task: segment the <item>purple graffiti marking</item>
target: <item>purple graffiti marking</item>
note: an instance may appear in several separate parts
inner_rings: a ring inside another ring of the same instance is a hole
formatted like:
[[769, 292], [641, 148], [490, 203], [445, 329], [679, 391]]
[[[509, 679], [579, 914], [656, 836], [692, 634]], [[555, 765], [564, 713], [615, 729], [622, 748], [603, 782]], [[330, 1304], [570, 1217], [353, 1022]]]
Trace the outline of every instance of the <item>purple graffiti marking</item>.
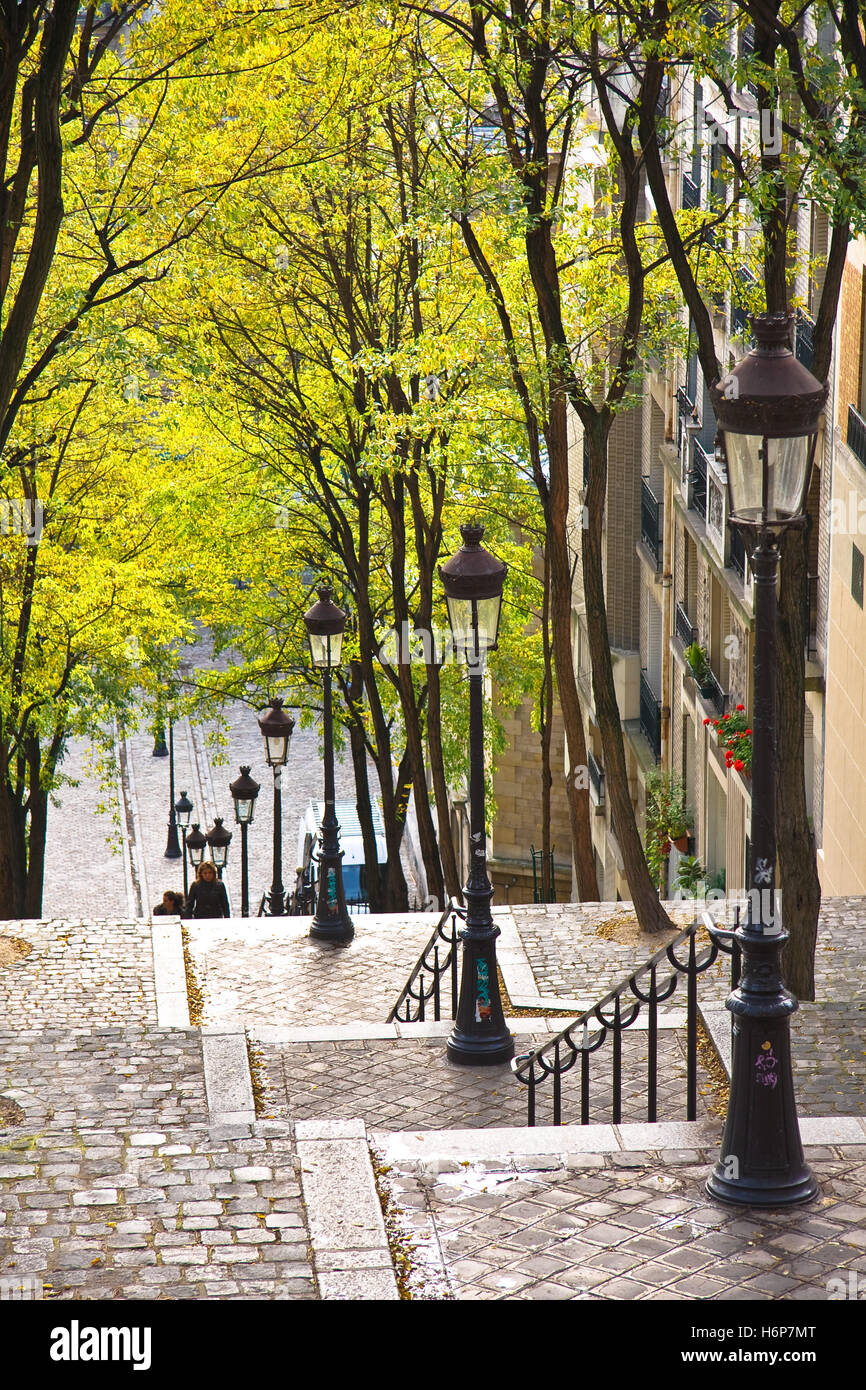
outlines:
[[775, 1088], [778, 1082], [778, 1061], [775, 1057], [770, 1043], [765, 1043], [755, 1062], [755, 1078], [757, 1083], [766, 1087]]

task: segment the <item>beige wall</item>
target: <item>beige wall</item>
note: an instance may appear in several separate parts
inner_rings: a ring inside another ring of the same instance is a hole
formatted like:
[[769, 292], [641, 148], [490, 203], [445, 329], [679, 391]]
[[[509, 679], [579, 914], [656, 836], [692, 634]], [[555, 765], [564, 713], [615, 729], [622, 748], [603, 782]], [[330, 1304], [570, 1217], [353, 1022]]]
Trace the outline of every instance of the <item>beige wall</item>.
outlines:
[[[851, 592], [853, 545], [866, 555], [866, 533], [837, 530], [831, 537], [828, 649], [827, 655], [822, 850], [818, 858], [823, 894], [866, 894], [866, 706], [866, 611], [855, 602]], [[866, 527], [866, 471], [844, 444], [836, 442], [833, 497], [845, 503], [845, 513]], [[857, 504], [849, 509], [849, 495], [853, 494]]]

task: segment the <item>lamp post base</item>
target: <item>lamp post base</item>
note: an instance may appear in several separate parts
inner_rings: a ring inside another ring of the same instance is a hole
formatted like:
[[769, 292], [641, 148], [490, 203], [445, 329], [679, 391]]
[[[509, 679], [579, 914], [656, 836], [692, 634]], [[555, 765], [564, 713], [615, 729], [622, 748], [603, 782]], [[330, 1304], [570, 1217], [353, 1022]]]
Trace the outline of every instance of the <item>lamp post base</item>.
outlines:
[[455, 1026], [447, 1041], [446, 1050], [449, 1060], [458, 1065], [467, 1065], [490, 1066], [509, 1063], [515, 1054], [514, 1038], [508, 1033], [503, 1036], [482, 1038], [475, 1035], [468, 1035]]
[[705, 1185], [708, 1195], [717, 1200], [739, 1206], [762, 1207], [772, 1208], [795, 1205], [812, 1201], [819, 1193], [818, 1184], [808, 1168], [798, 1179], [779, 1185], [768, 1179], [763, 1183], [757, 1180], [746, 1183], [731, 1180], [727, 1175], [724, 1163], [720, 1160]]
[[354, 926], [350, 919], [331, 918], [323, 920], [316, 916], [312, 921], [309, 934], [311, 938], [327, 943], [339, 945], [349, 944], [354, 938]]

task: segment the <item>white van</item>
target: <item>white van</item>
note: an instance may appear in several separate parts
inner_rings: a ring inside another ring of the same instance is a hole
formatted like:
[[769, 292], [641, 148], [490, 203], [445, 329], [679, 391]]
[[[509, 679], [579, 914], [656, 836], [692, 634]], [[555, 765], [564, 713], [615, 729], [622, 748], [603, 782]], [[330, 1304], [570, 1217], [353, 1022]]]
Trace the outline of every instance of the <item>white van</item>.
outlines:
[[[340, 847], [343, 851], [342, 874], [346, 901], [350, 908], [369, 904], [362, 833], [355, 802], [336, 801], [335, 810], [340, 829]], [[303, 884], [309, 900], [314, 901], [317, 884], [318, 864], [316, 857], [320, 849], [320, 829], [325, 810], [324, 802], [310, 800], [300, 824], [298, 842], [298, 866], [303, 875]], [[382, 875], [387, 861], [387, 848], [380, 807], [374, 800], [371, 806], [374, 832], [376, 836], [377, 855]]]

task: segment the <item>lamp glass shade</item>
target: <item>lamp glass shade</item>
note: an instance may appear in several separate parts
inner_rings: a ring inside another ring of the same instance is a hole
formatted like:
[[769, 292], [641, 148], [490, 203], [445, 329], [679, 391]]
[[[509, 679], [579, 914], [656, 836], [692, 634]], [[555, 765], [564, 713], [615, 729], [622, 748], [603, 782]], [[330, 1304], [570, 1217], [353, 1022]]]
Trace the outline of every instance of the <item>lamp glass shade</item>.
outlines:
[[308, 636], [313, 666], [319, 668], [337, 667], [340, 663], [343, 633], [320, 634], [309, 632]]
[[771, 525], [787, 521], [803, 512], [810, 463], [817, 436], [813, 434], [776, 438], [724, 430], [724, 436], [732, 516], [754, 523]]
[[250, 824], [253, 820], [255, 800], [251, 798], [247, 799], [236, 798], [235, 803], [235, 811], [237, 824]]
[[199, 825], [195, 823], [192, 830], [186, 838], [186, 847], [190, 862], [195, 868], [202, 863], [205, 850], [207, 846], [207, 838], [201, 833]]
[[227, 831], [224, 826], [221, 818], [217, 817], [212, 828], [207, 834], [207, 843], [210, 848], [214, 865], [218, 869], [224, 868], [227, 863], [228, 848], [232, 838], [231, 832]]
[[185, 791], [181, 791], [180, 797], [175, 803], [175, 812], [178, 825], [183, 829], [189, 828], [192, 813], [194, 808]]
[[450, 624], [455, 647], [469, 662], [496, 648], [501, 607], [501, 594], [494, 597], [471, 599], [447, 596], [446, 600]]
[[266, 712], [258, 721], [264, 741], [267, 764], [273, 768], [285, 766], [287, 760], [291, 736], [294, 726], [294, 720], [283, 711], [281, 699], [272, 699]]
[[250, 824], [253, 820], [255, 802], [260, 789], [259, 785], [249, 776], [250, 770], [249, 766], [241, 766], [241, 775], [231, 783], [229, 789], [233, 800], [237, 824]]

